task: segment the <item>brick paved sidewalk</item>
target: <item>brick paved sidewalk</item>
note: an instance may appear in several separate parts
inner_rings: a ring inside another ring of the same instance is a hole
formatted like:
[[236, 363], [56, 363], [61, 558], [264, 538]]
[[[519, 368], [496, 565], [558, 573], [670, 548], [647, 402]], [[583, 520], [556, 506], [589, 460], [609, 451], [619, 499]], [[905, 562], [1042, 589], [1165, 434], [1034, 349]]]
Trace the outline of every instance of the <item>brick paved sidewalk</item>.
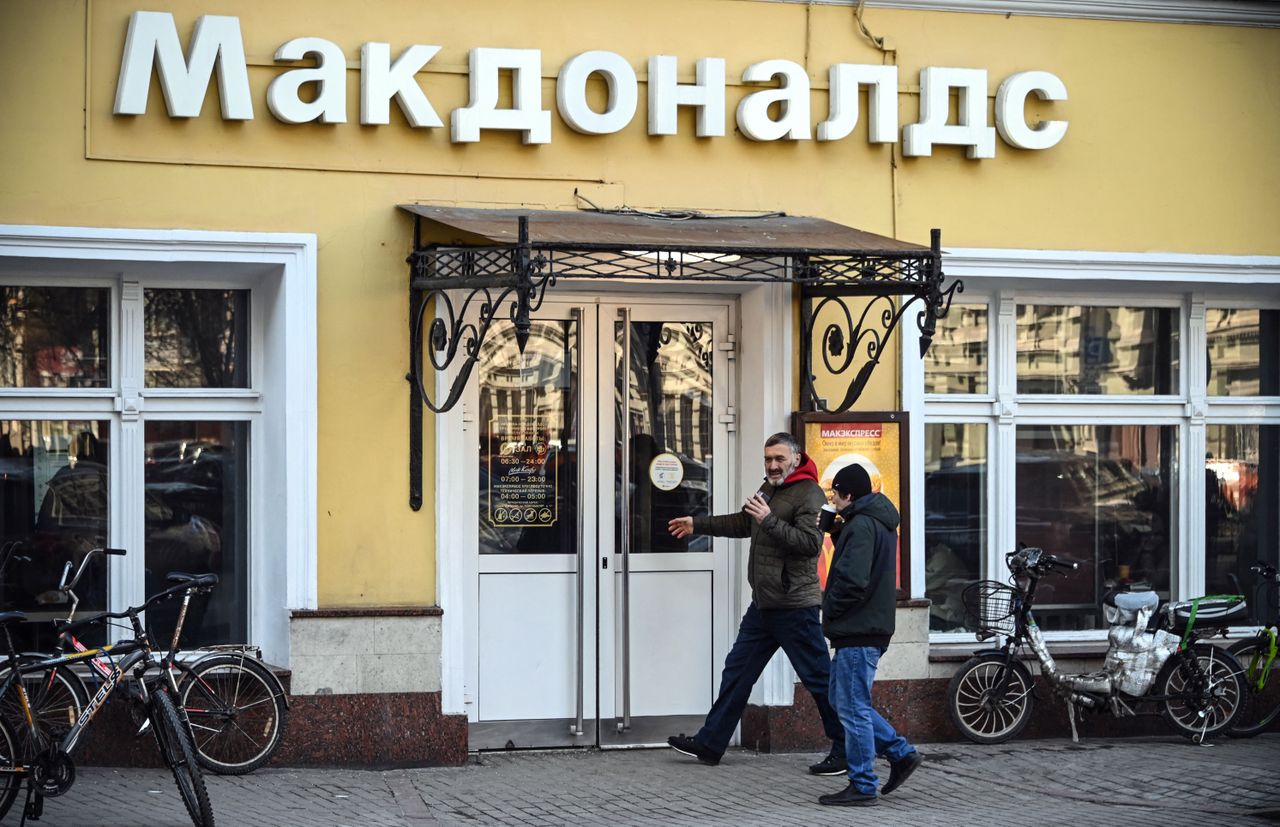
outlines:
[[[242, 778], [208, 777], [218, 824], [282, 827], [438, 827], [442, 825], [771, 825], [856, 824], [946, 825], [976, 823], [999, 825], [1154, 825], [1266, 824], [1280, 820], [1280, 734], [1243, 741], [1223, 741], [1201, 748], [1177, 738], [1070, 741], [1022, 741], [995, 747], [951, 743], [920, 746], [927, 761], [905, 786], [872, 808], [829, 808], [816, 804], [818, 795], [843, 788], [845, 779], [809, 777], [805, 770], [820, 755], [771, 755], [731, 751], [719, 767], [706, 767], [668, 750], [486, 754], [464, 767], [378, 771], [266, 769]], [[171, 777], [159, 770], [84, 768], [70, 794], [47, 802], [43, 827], [189, 826]], [[16, 807], [4, 823], [17, 824]]]

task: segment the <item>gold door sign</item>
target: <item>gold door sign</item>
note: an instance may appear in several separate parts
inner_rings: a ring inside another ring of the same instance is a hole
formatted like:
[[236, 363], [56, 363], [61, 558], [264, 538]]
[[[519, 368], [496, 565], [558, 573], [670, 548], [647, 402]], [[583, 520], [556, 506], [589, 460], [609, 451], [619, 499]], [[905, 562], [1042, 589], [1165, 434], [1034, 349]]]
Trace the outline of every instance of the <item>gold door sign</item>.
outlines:
[[557, 473], [558, 449], [548, 441], [549, 429], [541, 416], [496, 415], [491, 420], [490, 433], [497, 442], [497, 451], [489, 457], [489, 520], [495, 527], [545, 527], [553, 525], [558, 518]]

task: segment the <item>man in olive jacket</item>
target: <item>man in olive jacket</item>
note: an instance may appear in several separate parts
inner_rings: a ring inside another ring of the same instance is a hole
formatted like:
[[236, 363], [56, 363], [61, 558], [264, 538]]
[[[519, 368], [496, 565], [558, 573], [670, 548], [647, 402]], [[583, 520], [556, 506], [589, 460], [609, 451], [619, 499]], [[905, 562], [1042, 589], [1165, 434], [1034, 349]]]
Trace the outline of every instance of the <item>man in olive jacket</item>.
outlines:
[[789, 433], [780, 432], [767, 439], [764, 451], [766, 482], [746, 501], [741, 512], [707, 517], [680, 517], [669, 521], [670, 534], [680, 539], [694, 533], [728, 537], [751, 537], [748, 576], [753, 600], [743, 616], [736, 641], [726, 660], [718, 695], [700, 731], [695, 736], [679, 735], [668, 738], [668, 745], [711, 766], [719, 763], [745, 708], [752, 688], [778, 647], [783, 648], [799, 677], [816, 702], [826, 733], [833, 741], [829, 757], [809, 768], [813, 774], [838, 775], [845, 771], [844, 731], [828, 699], [830, 659], [819, 621], [820, 590], [817, 575], [817, 560], [823, 540], [816, 520], [826, 498], [818, 484], [817, 469]]
[[[835, 545], [822, 606], [824, 632], [836, 650], [830, 673], [830, 696], [845, 731], [849, 784], [845, 790], [818, 798], [823, 805], [865, 805], [878, 803], [878, 796], [892, 792], [921, 764], [922, 757], [871, 705], [871, 690], [879, 660], [886, 650], [895, 629], [896, 596], [895, 567], [899, 514], [890, 500], [881, 493], [873, 492], [869, 474], [856, 462], [839, 470], [832, 481], [833, 499], [843, 521], [838, 533], [833, 530]], [[890, 761], [890, 778], [878, 792], [874, 763], [878, 754]]]

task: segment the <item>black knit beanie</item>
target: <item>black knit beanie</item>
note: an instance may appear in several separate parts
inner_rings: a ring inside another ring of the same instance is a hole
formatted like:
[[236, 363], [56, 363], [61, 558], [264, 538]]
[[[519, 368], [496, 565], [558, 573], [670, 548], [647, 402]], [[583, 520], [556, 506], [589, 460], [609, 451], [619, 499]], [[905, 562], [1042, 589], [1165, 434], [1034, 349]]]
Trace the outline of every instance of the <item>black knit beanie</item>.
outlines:
[[843, 495], [855, 500], [860, 498], [872, 492], [871, 480], [867, 471], [859, 463], [853, 463], [841, 469], [835, 476], [832, 483], [832, 488]]

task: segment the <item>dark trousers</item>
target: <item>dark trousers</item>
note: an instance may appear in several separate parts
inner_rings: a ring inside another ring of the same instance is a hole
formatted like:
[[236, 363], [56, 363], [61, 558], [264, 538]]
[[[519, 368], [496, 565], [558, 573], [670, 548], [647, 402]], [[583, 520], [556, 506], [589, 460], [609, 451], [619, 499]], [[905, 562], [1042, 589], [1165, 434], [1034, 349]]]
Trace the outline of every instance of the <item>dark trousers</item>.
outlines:
[[718, 754], [725, 751], [745, 709], [752, 688], [779, 647], [783, 649], [800, 679], [816, 702], [826, 735], [832, 740], [832, 753], [844, 758], [844, 729], [828, 699], [830, 664], [828, 649], [822, 633], [818, 607], [760, 610], [753, 602], [743, 616], [735, 642], [726, 660], [718, 695], [696, 739], [702, 746]]

